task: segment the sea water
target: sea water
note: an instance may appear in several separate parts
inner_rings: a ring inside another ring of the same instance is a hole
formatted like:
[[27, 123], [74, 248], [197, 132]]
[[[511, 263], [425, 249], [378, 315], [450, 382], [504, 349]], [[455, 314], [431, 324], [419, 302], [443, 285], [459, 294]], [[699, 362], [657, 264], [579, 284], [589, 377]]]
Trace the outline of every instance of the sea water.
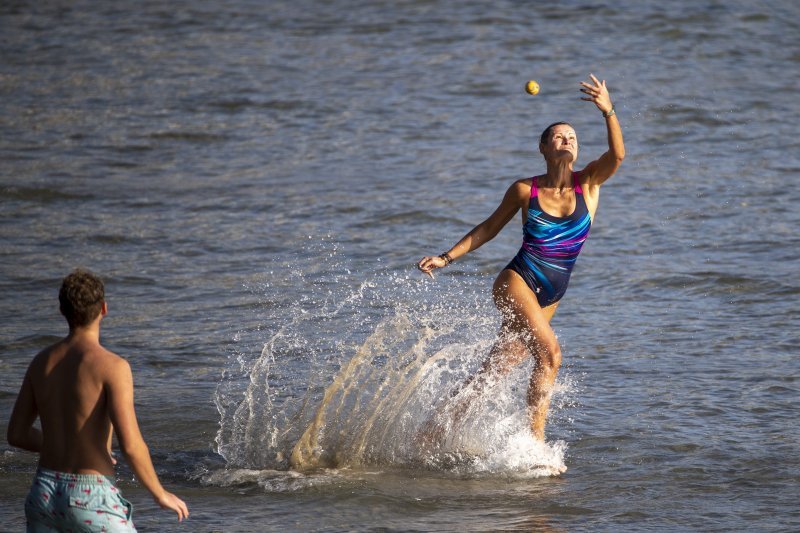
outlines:
[[[521, 365], [516, 371], [492, 382], [457, 423], [434, 407], [447, 406], [447, 401], [478, 368], [496, 339], [497, 319], [487, 300], [473, 290], [473, 279], [442, 279], [445, 291], [461, 296], [444, 304], [441, 292], [418, 275], [400, 275], [381, 270], [374, 278], [351, 284], [341, 281], [304, 279], [292, 274], [281, 285], [298, 283], [308, 290], [296, 303], [295, 312], [287, 315], [284, 306], [274, 307], [262, 320], [275, 325], [258, 358], [237, 357], [237, 364], [222, 383], [216, 397], [223, 421], [217, 438], [218, 450], [229, 466], [300, 470], [378, 466], [438, 467], [441, 456], [452, 459], [462, 455], [469, 458], [467, 472], [497, 472], [499, 464], [509, 462], [508, 473], [520, 475], [527, 471], [563, 467], [561, 454], [533, 441], [528, 425], [525, 395], [532, 365]], [[418, 442], [428, 420], [447, 426], [443, 441], [422, 447]], [[340, 261], [324, 253], [325, 245], [312, 246], [327, 263]], [[341, 264], [329, 264], [326, 270], [333, 272], [349, 271]], [[258, 288], [269, 291], [273, 283], [265, 283]], [[540, 457], [537, 447], [549, 457]], [[311, 339], [306, 332], [317, 331]]]
[[[30, 357], [67, 331], [55, 303], [60, 279], [77, 265], [93, 269], [105, 278], [110, 312], [104, 322], [103, 342], [133, 365], [139, 421], [163, 483], [187, 501], [192, 516], [184, 526], [156, 507], [122, 460], [117, 474], [141, 531], [797, 530], [800, 435], [795, 419], [800, 403], [797, 204], [800, 32], [797, 2], [648, 1], [613, 3], [302, 1], [285, 2], [186, 2], [125, 4], [12, 2], [0, 6], [0, 422], [2, 435]], [[579, 167], [606, 150], [605, 127], [598, 110], [577, 91], [590, 72], [607, 81], [625, 135], [627, 159], [603, 189], [598, 214], [566, 295], [552, 323], [564, 352], [543, 446], [530, 440], [525, 403], [530, 361], [495, 383], [432, 451], [413, 446], [420, 428], [479, 366], [496, 339], [499, 319], [490, 299], [491, 282], [520, 246], [520, 220], [516, 218], [490, 243], [429, 279], [413, 268], [420, 256], [441, 253], [492, 212], [513, 180], [543, 172], [535, 141], [547, 123], [569, 119], [580, 138]], [[23, 501], [37, 458], [1, 443], [0, 531], [24, 529]], [[542, 85], [535, 98], [523, 92], [529, 78]]]

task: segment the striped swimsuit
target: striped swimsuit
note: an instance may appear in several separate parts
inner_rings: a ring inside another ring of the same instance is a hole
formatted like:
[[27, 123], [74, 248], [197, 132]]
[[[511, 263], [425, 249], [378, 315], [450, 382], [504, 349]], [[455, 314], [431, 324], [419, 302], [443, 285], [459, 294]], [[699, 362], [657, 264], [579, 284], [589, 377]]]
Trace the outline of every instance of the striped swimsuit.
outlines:
[[588, 236], [591, 224], [591, 218], [575, 173], [573, 173], [576, 207], [570, 215], [563, 217], [552, 216], [544, 212], [538, 201], [537, 177], [532, 178], [531, 194], [526, 222], [523, 228], [523, 243], [518, 253], [506, 268], [514, 271], [520, 275], [535, 294], [540, 305], [544, 307], [559, 301], [566, 292], [571, 272], [584, 242]]

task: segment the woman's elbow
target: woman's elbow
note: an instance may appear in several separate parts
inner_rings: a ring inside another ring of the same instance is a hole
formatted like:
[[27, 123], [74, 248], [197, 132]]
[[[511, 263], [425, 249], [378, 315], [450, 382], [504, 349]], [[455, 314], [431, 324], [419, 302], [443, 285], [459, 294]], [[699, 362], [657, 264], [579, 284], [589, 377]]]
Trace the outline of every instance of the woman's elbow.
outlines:
[[477, 248], [484, 244], [493, 238], [492, 225], [489, 221], [485, 221], [475, 227], [471, 234], [472, 243], [471, 249]]
[[495, 238], [499, 231], [496, 227], [487, 227], [480, 235], [476, 240], [475, 244], [476, 244], [475, 248], [479, 247]]

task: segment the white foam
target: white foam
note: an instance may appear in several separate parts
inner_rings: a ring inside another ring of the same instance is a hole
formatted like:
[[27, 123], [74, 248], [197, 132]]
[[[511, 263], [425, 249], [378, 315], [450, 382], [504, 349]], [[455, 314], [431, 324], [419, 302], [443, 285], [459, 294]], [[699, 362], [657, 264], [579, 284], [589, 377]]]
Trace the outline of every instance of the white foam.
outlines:
[[[443, 423], [445, 439], [430, 450], [415, 445], [415, 436], [445, 398], [479, 367], [495, 340], [499, 317], [475, 280], [443, 277], [435, 285], [407, 275], [384, 275], [377, 278], [339, 284], [319, 274], [319, 264], [312, 280], [295, 280], [299, 273], [293, 271], [291, 283], [308, 282], [310, 292], [290, 308], [291, 315], [279, 316], [286, 306], [274, 307], [263, 348], [252, 360], [242, 362], [242, 353], [236, 360], [245, 372], [241, 387], [220, 384], [217, 401], [222, 419], [217, 444], [230, 469], [209, 479], [216, 483], [261, 476], [267, 471], [284, 471], [291, 463], [300, 468], [352, 468], [418, 464], [435, 465], [436, 454], [459, 454], [472, 458], [459, 466], [460, 472], [527, 476], [548, 475], [564, 467], [565, 443], [537, 443], [529, 431], [525, 398], [531, 367], [530, 361], [490, 386], [458, 424]], [[282, 282], [273, 280], [261, 287], [268, 301], [276, 300]], [[559, 385], [556, 396], [568, 393], [569, 386]], [[348, 270], [338, 265], [335, 277]], [[325, 290], [317, 290], [316, 283], [323, 283]]]
[[302, 473], [291, 470], [282, 470], [266, 469], [262, 470], [248, 469], [223, 469], [210, 472], [202, 477], [200, 481], [205, 485], [245, 489], [246, 487], [255, 485], [270, 493], [286, 493], [303, 491], [311, 487], [318, 487], [333, 484], [341, 481], [342, 476], [337, 469], [326, 469], [311, 473]]

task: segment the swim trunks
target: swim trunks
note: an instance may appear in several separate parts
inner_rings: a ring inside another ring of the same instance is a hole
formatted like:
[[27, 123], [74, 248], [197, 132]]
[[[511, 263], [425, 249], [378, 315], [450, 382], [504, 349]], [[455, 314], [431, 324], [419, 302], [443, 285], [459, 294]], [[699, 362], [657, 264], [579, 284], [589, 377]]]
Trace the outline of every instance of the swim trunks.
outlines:
[[39, 467], [26, 500], [25, 507], [28, 533], [63, 531], [86, 532], [136, 532], [132, 519], [132, 505], [122, 497], [112, 479], [106, 476], [64, 473]]
[[538, 200], [537, 177], [532, 178], [531, 194], [526, 222], [523, 228], [523, 243], [517, 255], [505, 268], [512, 270], [520, 275], [536, 296], [539, 303], [542, 307], [558, 302], [566, 292], [572, 270], [583, 244], [588, 236], [591, 224], [591, 218], [575, 173], [573, 173], [573, 183], [576, 199], [576, 206], [573, 212], [565, 217], [555, 217], [543, 211]]

